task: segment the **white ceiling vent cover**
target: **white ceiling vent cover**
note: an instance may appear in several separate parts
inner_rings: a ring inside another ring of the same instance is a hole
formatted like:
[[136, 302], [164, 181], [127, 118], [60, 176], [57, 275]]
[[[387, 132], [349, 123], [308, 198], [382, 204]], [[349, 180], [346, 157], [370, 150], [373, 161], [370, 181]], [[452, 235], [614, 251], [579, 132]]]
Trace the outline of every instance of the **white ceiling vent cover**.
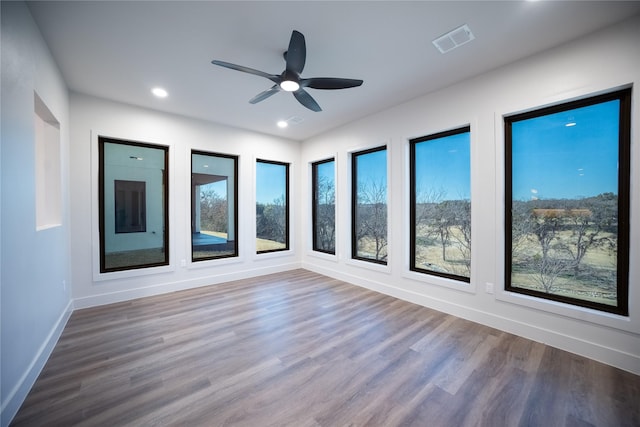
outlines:
[[296, 116], [292, 116], [286, 119], [287, 122], [293, 124], [299, 124], [304, 121], [304, 119], [300, 117]]
[[468, 26], [465, 24], [439, 37], [432, 42], [439, 51], [444, 54], [475, 39], [475, 37]]

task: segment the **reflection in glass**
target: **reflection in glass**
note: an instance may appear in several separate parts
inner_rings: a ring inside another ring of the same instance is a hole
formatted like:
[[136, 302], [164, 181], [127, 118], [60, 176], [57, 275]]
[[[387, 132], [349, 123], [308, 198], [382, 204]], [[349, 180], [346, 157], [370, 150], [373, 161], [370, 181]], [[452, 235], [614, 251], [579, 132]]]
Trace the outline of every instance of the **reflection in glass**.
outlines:
[[115, 233], [143, 232], [146, 231], [146, 186], [144, 181], [137, 181], [115, 180], [115, 222], [116, 220]]
[[411, 236], [412, 248], [410, 269], [417, 271], [469, 282], [471, 266], [471, 212], [470, 189], [470, 127], [463, 128], [411, 140], [411, 205], [412, 225]]
[[262, 160], [257, 160], [256, 165], [256, 241], [257, 253], [285, 250], [289, 248], [288, 210], [289, 198], [288, 182], [289, 164]]
[[168, 148], [99, 137], [99, 172], [100, 257], [100, 272], [107, 272], [163, 265], [168, 265], [167, 209], [168, 189], [166, 184]]
[[192, 260], [196, 261], [237, 256], [237, 157], [218, 154], [212, 154], [193, 151], [192, 156], [191, 195], [192, 247]]

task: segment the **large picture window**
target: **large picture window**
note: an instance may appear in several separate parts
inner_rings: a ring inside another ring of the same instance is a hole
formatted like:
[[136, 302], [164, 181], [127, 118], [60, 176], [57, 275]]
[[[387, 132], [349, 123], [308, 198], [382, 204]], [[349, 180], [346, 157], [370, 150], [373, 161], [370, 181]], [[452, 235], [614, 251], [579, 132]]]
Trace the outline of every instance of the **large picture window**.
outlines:
[[358, 152], [352, 154], [352, 258], [383, 264], [387, 264], [387, 155], [386, 146]]
[[470, 127], [453, 130], [410, 140], [410, 270], [469, 282], [471, 271], [471, 212], [470, 189]]
[[100, 273], [165, 265], [169, 264], [168, 245], [168, 188], [167, 184], [168, 162], [168, 148], [149, 144], [99, 137], [99, 217], [100, 239]]
[[237, 240], [238, 225], [237, 206], [237, 156], [192, 151], [191, 162], [191, 212], [192, 234], [192, 261], [198, 261], [238, 256]]
[[313, 199], [312, 212], [313, 244], [313, 250], [331, 254], [335, 254], [335, 163], [334, 159], [320, 161], [312, 164], [312, 195]]
[[289, 249], [289, 165], [285, 163], [263, 160], [257, 160], [256, 165], [256, 243], [257, 253], [280, 251]]
[[506, 221], [505, 240], [506, 290], [620, 314], [628, 315], [629, 220], [630, 124], [631, 90], [625, 90], [521, 114], [505, 117]]

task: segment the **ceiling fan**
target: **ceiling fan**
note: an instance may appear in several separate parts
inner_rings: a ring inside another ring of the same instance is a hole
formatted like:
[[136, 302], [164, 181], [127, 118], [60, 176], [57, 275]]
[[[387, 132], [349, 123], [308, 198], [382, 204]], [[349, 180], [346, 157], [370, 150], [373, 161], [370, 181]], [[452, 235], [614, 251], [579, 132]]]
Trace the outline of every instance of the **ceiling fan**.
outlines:
[[292, 92], [295, 98], [305, 107], [316, 112], [322, 111], [318, 104], [304, 88], [308, 88], [329, 90], [350, 88], [360, 86], [363, 80], [325, 77], [307, 78], [301, 78], [301, 74], [305, 65], [306, 57], [306, 45], [304, 35], [297, 31], [293, 30], [287, 51], [283, 55], [286, 62], [286, 69], [279, 75], [271, 74], [250, 68], [218, 60], [213, 60], [212, 64], [239, 71], [267, 78], [275, 83], [271, 88], [260, 93], [250, 100], [250, 104], [255, 104], [281, 91]]

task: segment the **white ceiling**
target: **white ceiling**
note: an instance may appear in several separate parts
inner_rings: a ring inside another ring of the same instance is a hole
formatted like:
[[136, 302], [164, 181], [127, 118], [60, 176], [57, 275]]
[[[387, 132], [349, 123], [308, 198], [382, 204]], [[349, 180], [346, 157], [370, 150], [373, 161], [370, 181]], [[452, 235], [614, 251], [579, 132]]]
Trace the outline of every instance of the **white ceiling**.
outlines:
[[[128, 1], [45, 1], [27, 3], [60, 68], [70, 90], [135, 105], [206, 120], [297, 140], [304, 140], [338, 126], [579, 37], [639, 13], [640, 1], [469, 1], [280, 1], [196, 1]], [[308, 90], [324, 110], [318, 113], [305, 109], [288, 93], [279, 93], [253, 106], [247, 101], [273, 84], [266, 79], [212, 65], [210, 60], [217, 59], [280, 75], [284, 67], [283, 53], [295, 28], [306, 36], [307, 62], [301, 77], [336, 77], [364, 79], [362, 87], [331, 91]], [[466, 23], [475, 35], [475, 40], [443, 55], [432, 45], [432, 39]], [[163, 86], [169, 93], [169, 98], [157, 99], [149, 92], [153, 86]], [[285, 129], [276, 128], [276, 121], [292, 117], [303, 120]]]

